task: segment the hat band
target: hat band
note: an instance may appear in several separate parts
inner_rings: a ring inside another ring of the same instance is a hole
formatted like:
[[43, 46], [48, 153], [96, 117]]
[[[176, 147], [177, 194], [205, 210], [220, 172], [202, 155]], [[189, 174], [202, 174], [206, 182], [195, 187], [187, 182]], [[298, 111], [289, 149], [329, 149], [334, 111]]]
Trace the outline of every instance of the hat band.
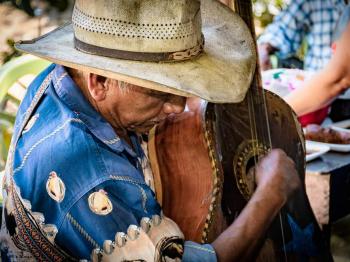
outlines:
[[192, 59], [198, 56], [203, 52], [204, 46], [204, 37], [202, 34], [202, 42], [196, 46], [185, 50], [173, 52], [158, 53], [140, 52], [136, 52], [120, 50], [101, 47], [86, 43], [74, 37], [75, 48], [80, 51], [91, 54], [120, 59], [139, 61], [152, 62], [171, 62], [187, 60]]

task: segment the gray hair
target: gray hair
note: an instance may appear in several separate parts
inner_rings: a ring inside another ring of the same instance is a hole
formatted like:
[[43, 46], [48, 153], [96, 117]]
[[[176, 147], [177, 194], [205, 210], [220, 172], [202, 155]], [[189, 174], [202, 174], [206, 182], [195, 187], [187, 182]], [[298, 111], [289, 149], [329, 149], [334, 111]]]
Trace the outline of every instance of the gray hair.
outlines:
[[116, 80], [117, 82], [118, 87], [121, 92], [125, 93], [129, 92], [132, 88], [132, 87], [133, 86], [128, 83], [120, 80]]
[[124, 91], [127, 89], [129, 89], [129, 83], [119, 80], [116, 80], [119, 88], [123, 90]]

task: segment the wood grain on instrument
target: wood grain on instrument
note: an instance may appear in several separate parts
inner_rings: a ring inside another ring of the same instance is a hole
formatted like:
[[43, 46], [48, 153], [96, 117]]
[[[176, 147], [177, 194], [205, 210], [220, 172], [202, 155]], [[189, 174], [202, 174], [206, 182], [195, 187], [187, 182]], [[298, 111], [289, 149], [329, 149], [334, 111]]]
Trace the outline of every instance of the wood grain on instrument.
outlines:
[[[217, 223], [217, 217], [221, 216], [221, 209], [215, 208], [215, 213], [211, 218], [211, 228], [205, 229], [207, 223], [207, 219], [213, 204], [220, 205], [220, 178], [214, 176], [217, 170], [213, 169], [213, 164], [210, 160], [208, 145], [205, 136], [205, 129], [203, 121], [202, 108], [198, 105], [196, 111], [191, 111], [185, 112], [178, 116], [169, 117], [165, 122], [158, 126], [154, 134], [150, 139], [152, 146], [149, 147], [149, 156], [153, 172], [160, 172], [154, 175], [161, 180], [161, 189], [156, 189], [157, 196], [161, 195], [162, 206], [164, 213], [178, 224], [184, 233], [187, 239], [199, 242], [203, 242], [203, 231], [209, 231], [211, 236], [206, 236], [206, 239], [213, 240], [213, 235], [216, 235], [218, 231], [222, 231], [222, 226]], [[221, 223], [224, 219], [220, 219]]]

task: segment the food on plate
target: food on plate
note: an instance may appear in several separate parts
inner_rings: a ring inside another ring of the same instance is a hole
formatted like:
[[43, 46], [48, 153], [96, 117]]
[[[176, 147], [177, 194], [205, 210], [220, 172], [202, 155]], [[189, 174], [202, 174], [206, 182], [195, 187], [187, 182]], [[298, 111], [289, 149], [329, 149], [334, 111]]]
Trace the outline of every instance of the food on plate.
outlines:
[[330, 128], [325, 128], [315, 124], [310, 124], [304, 128], [305, 137], [308, 141], [309, 140], [320, 142], [335, 144], [350, 144], [350, 134], [349, 132], [345, 132], [334, 130]]

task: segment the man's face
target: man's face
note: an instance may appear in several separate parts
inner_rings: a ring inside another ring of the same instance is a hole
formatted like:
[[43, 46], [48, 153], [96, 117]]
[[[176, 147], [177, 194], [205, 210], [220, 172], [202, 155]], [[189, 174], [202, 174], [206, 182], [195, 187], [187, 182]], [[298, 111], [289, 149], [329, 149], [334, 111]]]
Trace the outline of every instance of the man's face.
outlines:
[[[104, 106], [107, 111], [104, 115], [107, 119], [115, 128], [119, 128], [140, 133], [146, 133], [156, 124], [162, 121], [170, 114], [183, 112], [187, 98], [179, 96], [152, 90], [129, 84], [128, 84], [126, 88], [118, 87], [118, 81], [109, 79], [105, 82], [108, 87]], [[107, 113], [108, 117], [105, 116]]]

